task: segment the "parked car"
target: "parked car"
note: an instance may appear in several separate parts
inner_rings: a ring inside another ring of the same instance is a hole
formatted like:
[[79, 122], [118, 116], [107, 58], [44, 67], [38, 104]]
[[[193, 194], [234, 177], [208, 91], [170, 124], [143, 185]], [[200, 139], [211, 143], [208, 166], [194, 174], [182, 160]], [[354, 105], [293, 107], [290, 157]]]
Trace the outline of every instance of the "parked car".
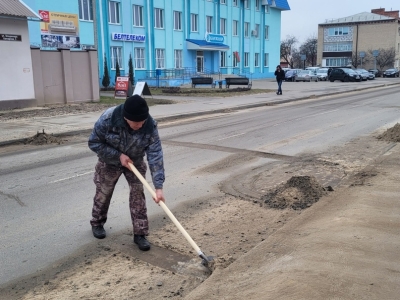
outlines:
[[332, 69], [332, 70], [329, 77], [330, 82], [334, 82], [335, 80], [339, 80], [343, 82], [354, 81], [361, 81], [361, 78], [359, 74], [353, 70], [348, 68], [334, 68], [336, 69]]
[[380, 70], [376, 69], [369, 69], [368, 72], [372, 73], [376, 76], [374, 77], [380, 77], [382, 76], [382, 72]]
[[370, 73], [364, 69], [355, 69], [354, 71], [358, 73], [361, 77], [363, 81], [367, 81], [369, 79]]
[[322, 81], [326, 81], [328, 78], [328, 70], [330, 69], [326, 68], [320, 68], [317, 70], [317, 74], [318, 80]]
[[320, 70], [320, 67], [319, 67], [306, 67], [305, 70], [309, 70], [314, 72], [316, 74], [319, 68]]
[[387, 69], [387, 70], [383, 72], [383, 77], [399, 77], [399, 71], [397, 69], [391, 68], [393, 69]]
[[295, 75], [301, 70], [297, 69], [292, 69], [288, 70], [285, 74], [285, 81], [295, 81]]
[[301, 70], [296, 74], [295, 79], [296, 82], [301, 81], [306, 81], [310, 82], [313, 81], [317, 82], [318, 80], [317, 74], [310, 70]]

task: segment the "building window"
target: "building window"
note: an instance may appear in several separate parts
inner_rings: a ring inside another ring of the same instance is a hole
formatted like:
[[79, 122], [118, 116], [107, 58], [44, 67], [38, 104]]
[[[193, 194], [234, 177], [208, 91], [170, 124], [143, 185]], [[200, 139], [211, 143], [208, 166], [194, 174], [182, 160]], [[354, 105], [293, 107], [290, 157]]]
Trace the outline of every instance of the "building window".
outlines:
[[198, 32], [198, 15], [196, 14], [191, 14], [191, 31], [194, 32]]
[[226, 0], [221, 0], [220, 3], [222, 4], [226, 4]]
[[174, 60], [175, 64], [174, 62], [175, 69], [181, 69], [183, 67], [183, 63], [182, 50], [174, 50]]
[[221, 18], [220, 21], [220, 34], [225, 35], [226, 33], [226, 20], [225, 18]]
[[249, 67], [249, 52], [245, 52], [244, 55], [244, 67]]
[[119, 9], [120, 3], [118, 2], [113, 1], [109, 1], [109, 23], [114, 24], [120, 24], [120, 20]]
[[269, 5], [265, 5], [265, 13], [269, 14], [268, 13], [270, 12], [269, 7]]
[[174, 11], [174, 30], [182, 30], [182, 12], [176, 11]]
[[133, 24], [134, 26], [143, 27], [143, 6], [135, 5], [133, 5]]
[[226, 57], [227, 53], [223, 51], [221, 51], [220, 54], [220, 67], [226, 67]]
[[135, 69], [144, 69], [145, 67], [145, 57], [144, 52], [145, 54], [145, 49], [143, 48], [136, 48], [134, 49], [135, 57], [134, 55], [135, 63]]
[[163, 49], [155, 49], [156, 51], [156, 68], [159, 69], [165, 69], [165, 50]]
[[232, 32], [233, 36], [238, 36], [238, 22], [237, 20], [233, 20], [233, 25]]
[[337, 36], [348, 35], [349, 33], [349, 27], [333, 27], [328, 29], [328, 35], [331, 36]]
[[249, 37], [250, 23], [246, 22], [244, 24], [244, 37]]
[[256, 12], [257, 11], [261, 10], [260, 9], [260, 0], [256, 0], [255, 3]]
[[212, 27], [212, 23], [213, 19], [212, 16], [206, 16], [206, 30], [208, 33], [212, 33], [213, 32]]
[[326, 66], [329, 67], [340, 67], [349, 66], [347, 65], [351, 64], [351, 58], [329, 58], [327, 59], [326, 60]]
[[268, 67], [269, 65], [269, 54], [268, 53], [264, 53], [264, 67]]
[[122, 47], [111, 47], [111, 69], [116, 69], [117, 60], [120, 69], [123, 69], [122, 58]]
[[164, 27], [164, 11], [163, 9], [155, 8], [154, 11], [154, 20], [155, 22], [154, 27], [156, 28], [163, 29]]
[[233, 6], [237, 7], [238, 5], [238, 0], [233, 0]]
[[93, 16], [92, 1], [90, 0], [78, 0], [79, 8], [79, 19], [82, 20], [89, 21], [93, 21]]
[[345, 43], [328, 43], [324, 44], [323, 52], [338, 52], [347, 51], [351, 51], [353, 50], [353, 46], [352, 42], [349, 42]]
[[269, 26], [265, 26], [264, 31], [265, 29], [264, 36], [267, 41], [269, 38]]
[[254, 56], [254, 65], [255, 67], [259, 67], [259, 53], [255, 53]]
[[259, 24], [255, 24], [254, 35], [257, 39], [259, 36]]
[[245, 9], [249, 9], [249, 1], [248, 0], [244, 0], [244, 7]]

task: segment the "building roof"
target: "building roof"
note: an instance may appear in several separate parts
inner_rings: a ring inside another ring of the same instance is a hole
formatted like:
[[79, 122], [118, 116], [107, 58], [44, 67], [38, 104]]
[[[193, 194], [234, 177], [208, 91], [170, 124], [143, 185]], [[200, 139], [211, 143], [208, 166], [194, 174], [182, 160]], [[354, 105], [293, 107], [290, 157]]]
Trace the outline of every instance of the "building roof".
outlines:
[[0, 17], [4, 16], [9, 17], [22, 18], [26, 18], [41, 19], [39, 15], [37, 14], [31, 9], [21, 0], [1, 0], [0, 3]]
[[320, 25], [335, 24], [346, 23], [367, 22], [379, 21], [392, 20], [397, 20], [394, 18], [390, 17], [372, 13], [367, 12], [364, 12], [353, 15], [337, 19], [327, 20], [323, 23], [318, 24]]
[[264, 1], [263, 5], [266, 2], [268, 2], [268, 5], [271, 7], [276, 8], [282, 10], [290, 10], [290, 7], [287, 0], [264, 0], [263, 3]]
[[213, 51], [220, 50], [225, 50], [229, 49], [229, 46], [225, 44], [221, 43], [217, 43], [209, 42], [205, 40], [190, 39], [186, 39], [186, 41], [190, 43], [189, 44], [187, 43], [187, 46], [188, 50], [215, 50]]

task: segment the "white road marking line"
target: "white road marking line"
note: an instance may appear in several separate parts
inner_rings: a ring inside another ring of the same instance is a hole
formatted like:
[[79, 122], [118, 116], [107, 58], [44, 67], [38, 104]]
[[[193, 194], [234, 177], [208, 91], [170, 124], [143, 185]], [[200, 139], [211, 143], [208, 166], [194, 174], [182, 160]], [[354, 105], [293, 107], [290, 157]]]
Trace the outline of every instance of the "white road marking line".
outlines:
[[83, 173], [74, 175], [74, 176], [69, 177], [60, 179], [50, 182], [51, 183], [56, 183], [62, 181], [68, 180], [74, 178], [82, 176], [89, 174], [94, 173], [94, 171], [90, 171], [90, 172]]
[[234, 135], [219, 139], [216, 140], [219, 141], [227, 139], [234, 137], [240, 136], [246, 134], [244, 133], [240, 133], [242, 134], [238, 134]]

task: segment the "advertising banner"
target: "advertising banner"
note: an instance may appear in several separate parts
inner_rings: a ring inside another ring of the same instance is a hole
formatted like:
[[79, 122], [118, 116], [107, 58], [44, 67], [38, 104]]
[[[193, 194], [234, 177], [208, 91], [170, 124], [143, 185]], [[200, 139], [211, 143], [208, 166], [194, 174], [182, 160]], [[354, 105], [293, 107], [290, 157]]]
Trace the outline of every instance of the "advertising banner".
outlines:
[[78, 15], [74, 14], [58, 12], [54, 12], [42, 10], [39, 10], [39, 14], [43, 20], [40, 25], [41, 33], [41, 41], [42, 47], [61, 48], [80, 48], [79, 27], [79, 22]]
[[126, 99], [128, 95], [129, 83], [129, 77], [117, 77], [116, 83], [115, 86], [115, 99]]

